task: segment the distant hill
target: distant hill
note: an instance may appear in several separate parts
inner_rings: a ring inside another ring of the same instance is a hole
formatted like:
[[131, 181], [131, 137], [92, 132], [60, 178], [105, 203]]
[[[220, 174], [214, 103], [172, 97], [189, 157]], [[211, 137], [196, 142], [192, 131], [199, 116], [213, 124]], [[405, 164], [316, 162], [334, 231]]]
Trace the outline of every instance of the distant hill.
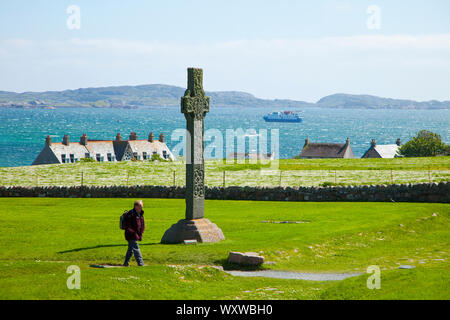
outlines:
[[[180, 98], [184, 93], [185, 88], [160, 84], [152, 84], [150, 85], [103, 87], [95, 88], [84, 88], [73, 90], [17, 93], [4, 91], [0, 91], [0, 107], [35, 108], [73, 107], [124, 108], [135, 108], [145, 106], [149, 107], [156, 106], [179, 106]], [[419, 102], [408, 100], [391, 99], [365, 95], [336, 94], [324, 97], [316, 103], [283, 99], [260, 99], [248, 93], [236, 91], [215, 91], [205, 93], [211, 97], [211, 106], [242, 107], [266, 107], [270, 109], [282, 109], [316, 107], [339, 108], [399, 109], [450, 109], [450, 101], [441, 102], [437, 101]]]
[[419, 102], [411, 100], [394, 99], [388, 98], [383, 98], [375, 96], [365, 95], [337, 94], [333, 94], [320, 99], [315, 105], [319, 107], [334, 108], [354, 108], [377, 109], [450, 109], [450, 101], [444, 101], [442, 102], [434, 100], [423, 102]]
[[[29, 92], [19, 93], [0, 91], [0, 107], [65, 107], [72, 106], [95, 107], [125, 107], [156, 106], [180, 106], [180, 97], [184, 94], [185, 88], [174, 86], [158, 84], [151, 85], [127, 86], [104, 87], [98, 88], [84, 88], [75, 90], [36, 92]], [[213, 106], [230, 106], [259, 107], [259, 106], [275, 108], [304, 107], [313, 106], [315, 104], [300, 101], [288, 100], [271, 100], [259, 99], [248, 93], [233, 91], [225, 91], [223, 92], [206, 92], [207, 95], [211, 97], [211, 102]]]

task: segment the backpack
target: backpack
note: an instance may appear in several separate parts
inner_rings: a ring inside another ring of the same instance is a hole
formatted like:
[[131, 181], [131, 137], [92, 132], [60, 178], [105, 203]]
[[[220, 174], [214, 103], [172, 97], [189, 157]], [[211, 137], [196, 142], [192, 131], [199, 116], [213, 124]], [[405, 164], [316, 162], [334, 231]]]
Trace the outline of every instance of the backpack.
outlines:
[[128, 210], [125, 210], [123, 214], [120, 216], [120, 220], [119, 225], [120, 229], [125, 230], [125, 226], [124, 223], [125, 217], [128, 212]]

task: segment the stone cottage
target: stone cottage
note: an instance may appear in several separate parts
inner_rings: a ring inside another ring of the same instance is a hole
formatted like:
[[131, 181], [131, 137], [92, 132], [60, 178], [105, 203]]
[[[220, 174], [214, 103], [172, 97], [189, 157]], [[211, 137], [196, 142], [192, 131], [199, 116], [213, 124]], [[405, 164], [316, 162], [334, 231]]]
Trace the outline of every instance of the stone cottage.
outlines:
[[235, 152], [231, 152], [227, 155], [227, 159], [231, 159], [238, 160], [236, 159], [255, 160], [274, 160], [274, 154], [272, 153], [255, 153], [247, 152], [243, 153]]
[[354, 158], [354, 154], [351, 148], [349, 138], [347, 138], [346, 142], [342, 144], [336, 143], [311, 143], [308, 138], [306, 140], [299, 158], [309, 159], [332, 158]]
[[381, 145], [377, 145], [376, 140], [372, 139], [371, 145], [369, 149], [365, 152], [362, 158], [394, 158], [399, 156], [399, 151], [398, 153], [399, 148], [401, 145], [401, 140], [397, 139], [395, 144]]
[[99, 162], [109, 162], [124, 161], [133, 159], [142, 160], [150, 160], [153, 154], [158, 154], [161, 158], [166, 159], [175, 160], [175, 158], [167, 146], [164, 141], [164, 134], [160, 133], [159, 140], [154, 139], [151, 131], [147, 140], [138, 140], [136, 132], [131, 132], [128, 140], [123, 140], [119, 132], [114, 140], [89, 140], [86, 134], [81, 135], [79, 142], [70, 142], [69, 135], [64, 135], [62, 142], [52, 142], [50, 135], [46, 137], [45, 145], [43, 149], [32, 164], [33, 165], [63, 163], [73, 163], [82, 158], [91, 158]]

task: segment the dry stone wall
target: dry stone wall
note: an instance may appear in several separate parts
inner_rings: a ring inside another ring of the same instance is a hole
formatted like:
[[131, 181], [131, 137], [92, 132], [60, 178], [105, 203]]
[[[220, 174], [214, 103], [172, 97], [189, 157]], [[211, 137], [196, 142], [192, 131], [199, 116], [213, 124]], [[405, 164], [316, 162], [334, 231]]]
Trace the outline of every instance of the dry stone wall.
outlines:
[[[442, 182], [439, 183], [403, 184], [381, 185], [350, 186], [312, 187], [252, 187], [248, 186], [242, 187], [235, 186], [225, 187], [205, 187], [205, 199], [235, 200], [282, 201], [310, 201], [319, 202], [323, 201], [366, 202], [419, 202], [450, 203], [450, 182]], [[73, 198], [177, 198], [181, 199], [185, 197], [185, 187], [175, 186], [61, 186], [39, 187], [0, 186], [0, 197], [50, 197]]]

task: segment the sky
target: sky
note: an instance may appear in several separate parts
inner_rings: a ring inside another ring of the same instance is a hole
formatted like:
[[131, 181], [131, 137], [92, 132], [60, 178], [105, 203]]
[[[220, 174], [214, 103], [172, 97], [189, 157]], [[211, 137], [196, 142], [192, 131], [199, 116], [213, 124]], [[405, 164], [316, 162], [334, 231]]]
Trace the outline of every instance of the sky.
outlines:
[[200, 67], [204, 69], [204, 86], [206, 91], [245, 91], [261, 98], [298, 100], [314, 102], [327, 95], [336, 93], [369, 94], [385, 97], [420, 100], [450, 100], [450, 0], [419, 1], [415, 0], [314, 0], [307, 1], [283, 0], [229, 0], [225, 1], [189, 0], [182, 1], [116, 0], [16, 0], [0, 2], [0, 90], [17, 92], [59, 90], [92, 87], [159, 83], [186, 87], [186, 67]]

